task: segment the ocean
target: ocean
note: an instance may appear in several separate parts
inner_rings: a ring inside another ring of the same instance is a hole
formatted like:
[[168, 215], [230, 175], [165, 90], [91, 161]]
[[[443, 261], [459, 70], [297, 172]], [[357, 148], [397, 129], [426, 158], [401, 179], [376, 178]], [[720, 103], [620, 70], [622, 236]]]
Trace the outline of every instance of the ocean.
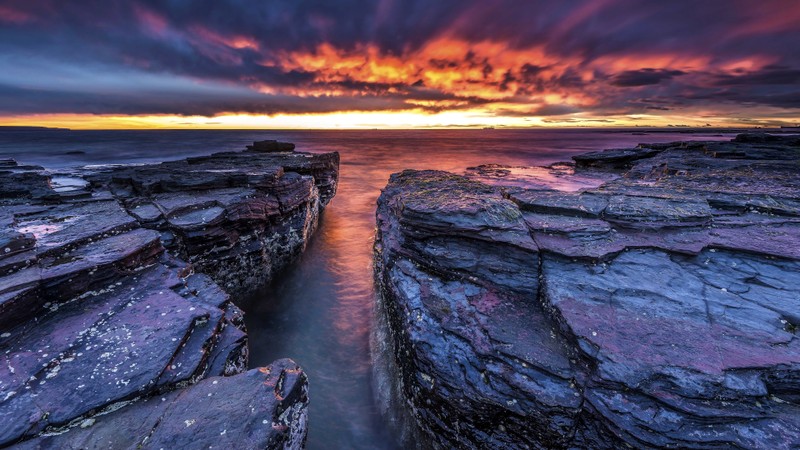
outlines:
[[22, 163], [37, 164], [54, 170], [86, 165], [153, 162], [239, 149], [255, 140], [274, 139], [296, 143], [298, 151], [320, 152], [337, 151], [341, 154], [341, 177], [337, 195], [325, 211], [318, 230], [299, 261], [272, 285], [265, 287], [250, 298], [236, 299], [246, 312], [246, 322], [250, 338], [250, 366], [258, 367], [278, 358], [291, 357], [307, 371], [310, 381], [309, 433], [307, 447], [311, 449], [393, 449], [398, 445], [377, 410], [373, 389], [370, 344], [374, 299], [372, 268], [375, 202], [390, 174], [407, 168], [461, 171], [472, 166], [491, 163], [519, 166], [542, 165], [568, 160], [574, 154], [607, 148], [627, 147], [646, 142], [731, 139], [735, 132], [715, 130], [698, 132], [670, 129], [651, 130], [545, 129], [516, 130], [492, 129], [482, 130], [254, 131], [224, 130], [73, 131], [49, 130], [0, 131], [0, 158], [11, 157]]

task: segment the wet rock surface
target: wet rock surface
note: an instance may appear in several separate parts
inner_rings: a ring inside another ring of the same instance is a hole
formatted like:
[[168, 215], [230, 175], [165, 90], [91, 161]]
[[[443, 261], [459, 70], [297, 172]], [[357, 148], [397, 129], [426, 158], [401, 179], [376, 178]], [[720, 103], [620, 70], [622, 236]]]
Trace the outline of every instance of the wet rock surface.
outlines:
[[380, 293], [379, 308], [389, 328], [391, 355], [399, 372], [398, 390], [425, 443], [440, 448], [792, 448], [800, 446], [800, 315], [800, 149], [796, 138], [742, 135], [730, 142], [680, 142], [580, 155], [572, 172], [553, 165], [545, 176], [531, 177], [536, 171], [492, 166], [470, 169], [465, 176], [429, 171], [407, 171], [393, 175], [377, 204], [376, 277]]
[[319, 214], [335, 193], [338, 176], [338, 154], [274, 153], [226, 153], [152, 165], [99, 167], [55, 174], [11, 161], [0, 161], [0, 383], [0, 446], [17, 445], [26, 448], [177, 448], [181, 447], [296, 448], [303, 444], [306, 432], [307, 380], [301, 369], [288, 359], [264, 368], [247, 373], [247, 338], [242, 312], [232, 300], [266, 283], [300, 253], [317, 224]]
[[264, 368], [254, 369], [233, 377], [211, 377], [187, 388], [148, 398], [100, 416], [81, 420], [76, 426], [57, 434], [43, 435], [21, 443], [15, 448], [28, 449], [62, 448], [67, 449], [103, 448], [245, 448], [252, 449], [275, 448], [301, 448], [304, 440], [307, 417], [307, 385], [306, 376], [299, 367], [290, 360], [279, 360]]

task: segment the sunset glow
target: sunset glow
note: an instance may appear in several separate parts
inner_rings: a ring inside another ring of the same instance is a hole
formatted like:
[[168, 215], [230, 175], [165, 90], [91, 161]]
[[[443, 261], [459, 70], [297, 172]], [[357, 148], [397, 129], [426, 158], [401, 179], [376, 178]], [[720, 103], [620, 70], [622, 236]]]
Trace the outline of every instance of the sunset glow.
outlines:
[[348, 16], [336, 8], [313, 10], [290, 4], [248, 12], [221, 4], [214, 8], [179, 11], [155, 2], [103, 2], [86, 9], [53, 0], [11, 1], [0, 6], [0, 59], [7, 70], [0, 74], [0, 125], [41, 125], [77, 128], [401, 128], [405, 127], [654, 126], [773, 126], [795, 124], [800, 116], [800, 63], [790, 43], [800, 41], [800, 10], [791, 1], [773, 0], [764, 5], [749, 2], [694, 4], [691, 18], [674, 14], [682, 8], [627, 0], [585, 3], [579, 7], [505, 1], [462, 4], [455, 10], [440, 4], [417, 8], [386, 1], [361, 5], [356, 1]]
[[507, 117], [480, 110], [468, 111], [447, 111], [439, 113], [428, 113], [420, 110], [397, 112], [381, 112], [347, 111], [321, 114], [279, 114], [272, 116], [245, 114], [224, 114], [216, 116], [136, 115], [117, 116], [111, 115], [60, 114], [7, 117], [0, 119], [0, 126], [28, 126], [32, 124], [39, 126], [76, 129], [159, 129], [195, 128], [210, 129], [398, 129], [419, 128], [440, 129], [493, 127], [498, 128], [551, 127], [665, 127], [670, 126], [711, 127], [746, 127], [762, 124], [766, 126], [785, 122], [780, 116], [760, 118], [758, 122], [750, 120], [732, 120], [724, 116], [714, 117], [710, 111], [702, 118], [642, 114], [601, 119], [575, 114], [563, 119], [535, 117]]

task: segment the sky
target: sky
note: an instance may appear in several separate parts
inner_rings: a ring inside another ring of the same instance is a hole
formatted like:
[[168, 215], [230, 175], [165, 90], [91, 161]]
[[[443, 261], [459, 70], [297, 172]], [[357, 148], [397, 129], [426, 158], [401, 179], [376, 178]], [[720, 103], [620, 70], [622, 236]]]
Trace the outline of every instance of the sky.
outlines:
[[558, 0], [320, 0], [255, 1], [235, 0], [80, 0], [0, 0], [0, 125], [37, 125], [79, 128], [349, 128], [589, 126], [775, 126], [800, 124], [800, 5], [797, 0]]

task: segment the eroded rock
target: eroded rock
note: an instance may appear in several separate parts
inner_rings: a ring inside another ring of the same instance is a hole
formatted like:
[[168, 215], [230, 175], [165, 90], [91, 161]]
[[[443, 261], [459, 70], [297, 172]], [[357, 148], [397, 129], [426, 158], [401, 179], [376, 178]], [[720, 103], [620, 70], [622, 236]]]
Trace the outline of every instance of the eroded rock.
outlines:
[[[527, 183], [519, 168], [486, 167], [479, 176], [410, 171], [393, 175], [377, 204], [376, 278], [380, 292], [379, 308], [389, 329], [391, 358], [400, 372], [397, 390], [426, 444], [438, 448], [783, 448], [800, 446], [800, 345], [796, 339], [800, 307], [800, 214], [796, 208], [800, 195], [800, 151], [794, 138], [777, 139], [743, 136], [730, 143], [684, 142], [594, 153], [575, 158], [579, 164], [572, 176], [599, 180], [599, 174], [616, 174], [591, 186], [573, 190], [575, 184], [548, 176]], [[453, 244], [468, 239], [470, 246]]]
[[155, 165], [114, 168], [84, 175], [95, 187], [109, 189], [141, 226], [159, 231], [168, 250], [190, 262], [200, 271], [209, 275], [231, 295], [242, 295], [267, 282], [299, 254], [316, 227], [319, 211], [329, 203], [335, 193], [338, 176], [338, 153], [312, 154], [295, 152], [271, 153], [242, 153], [228, 152]]
[[0, 446], [13, 444], [33, 448], [131, 447], [240, 446], [256, 448], [298, 448], [306, 435], [306, 377], [292, 361], [278, 361], [268, 368], [246, 373], [248, 349], [243, 314], [231, 299], [267, 282], [303, 250], [321, 211], [334, 195], [338, 178], [338, 154], [273, 153], [226, 153], [161, 164], [84, 169], [60, 176], [11, 162], [2, 163], [3, 169], [19, 175], [10, 189], [0, 183], [0, 408]]

